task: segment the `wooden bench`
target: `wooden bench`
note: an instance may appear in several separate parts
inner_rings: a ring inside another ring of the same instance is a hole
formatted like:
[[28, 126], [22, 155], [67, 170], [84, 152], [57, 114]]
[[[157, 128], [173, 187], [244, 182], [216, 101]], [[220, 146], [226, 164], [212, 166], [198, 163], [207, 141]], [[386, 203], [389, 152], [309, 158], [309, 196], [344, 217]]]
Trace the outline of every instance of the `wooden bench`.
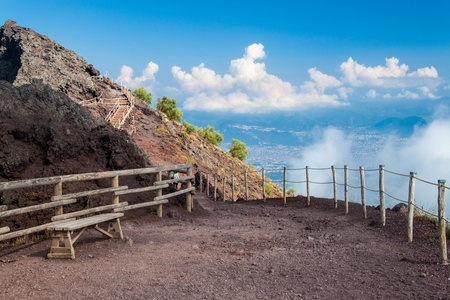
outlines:
[[[118, 238], [123, 239], [123, 235], [120, 223], [120, 218], [125, 214], [118, 212], [105, 213], [105, 211], [112, 211], [116, 209], [125, 207], [129, 204], [125, 202], [96, 207], [59, 215], [52, 217], [52, 221], [60, 223], [50, 224], [46, 230], [52, 233], [52, 242], [50, 250], [47, 256], [49, 258], [58, 258], [75, 259], [74, 244], [84, 232], [88, 228], [93, 228], [104, 235], [110, 238]], [[93, 190], [69, 194], [53, 196], [51, 200], [56, 201], [67, 200], [75, 198], [112, 192], [126, 190], [128, 186], [117, 187]], [[101, 213], [95, 215], [95, 213]]]

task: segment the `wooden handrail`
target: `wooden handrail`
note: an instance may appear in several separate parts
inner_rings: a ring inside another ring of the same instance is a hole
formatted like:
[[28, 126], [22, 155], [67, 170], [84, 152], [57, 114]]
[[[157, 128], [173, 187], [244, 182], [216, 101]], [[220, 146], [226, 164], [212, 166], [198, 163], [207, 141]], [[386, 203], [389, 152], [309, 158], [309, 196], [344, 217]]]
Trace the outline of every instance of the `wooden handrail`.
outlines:
[[82, 181], [100, 179], [107, 178], [111, 178], [117, 176], [126, 176], [148, 174], [175, 170], [179, 169], [183, 169], [192, 167], [192, 164], [178, 164], [180, 165], [162, 166], [154, 166], [142, 168], [123, 170], [99, 172], [75, 174], [41, 178], [39, 178], [7, 182], [0, 182], [0, 191], [4, 191], [9, 190], [23, 188], [33, 187], [49, 185], [53, 185], [62, 182], [67, 182]]

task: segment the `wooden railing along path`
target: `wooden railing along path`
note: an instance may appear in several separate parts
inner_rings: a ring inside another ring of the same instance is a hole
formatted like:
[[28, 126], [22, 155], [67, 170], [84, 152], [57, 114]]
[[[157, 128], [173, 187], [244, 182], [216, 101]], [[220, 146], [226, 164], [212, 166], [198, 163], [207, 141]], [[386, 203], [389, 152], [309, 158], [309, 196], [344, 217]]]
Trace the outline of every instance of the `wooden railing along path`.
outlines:
[[[51, 202], [28, 206], [26, 207], [10, 208], [5, 205], [0, 205], [0, 219], [3, 218], [27, 213], [31, 213], [50, 208], [55, 208], [55, 212], [51, 222], [43, 224], [38, 224], [34, 227], [13, 231], [7, 226], [0, 226], [0, 241], [11, 239], [42, 231], [50, 230], [58, 230], [58, 224], [70, 220], [74, 220], [81, 215], [92, 214], [102, 211], [110, 210], [117, 215], [110, 214], [112, 218], [119, 216], [120, 213], [128, 210], [151, 206], [157, 206], [157, 215], [162, 218], [162, 204], [167, 203], [168, 199], [179, 195], [186, 194], [186, 210], [191, 211], [193, 204], [192, 196], [195, 192], [192, 183], [194, 176], [192, 176], [192, 164], [181, 164], [179, 165], [147, 167], [135, 169], [77, 174], [32, 179], [6, 182], [0, 182], [0, 192], [4, 192], [10, 190], [16, 190], [20, 191], [25, 189], [24, 194], [31, 188], [46, 186], [53, 186], [53, 195], [49, 195]], [[111, 204], [102, 206], [97, 208], [90, 208], [64, 214], [63, 207], [66, 205], [76, 203], [78, 198], [108, 193], [112, 195]], [[71, 182], [91, 181], [95, 181], [101, 179], [111, 179], [111, 187], [93, 190], [83, 191], [67, 194], [63, 194], [63, 184]], [[146, 174], [156, 174], [156, 181], [145, 187], [133, 188], [128, 188], [128, 186], [119, 186], [119, 178], [124, 176], [143, 175]], [[125, 202], [119, 202], [119, 197], [125, 195], [145, 192], [156, 191], [156, 197], [150, 201], [131, 205]], [[168, 187], [170, 183], [176, 183], [181, 182], [186, 183], [186, 188], [170, 193], [163, 195], [163, 191]], [[172, 172], [175, 171], [186, 175], [179, 178], [163, 180], [163, 172]], [[95, 223], [90, 222], [86, 222], [85, 226], [92, 225]], [[83, 224], [78, 224], [75, 226], [83, 226]]]

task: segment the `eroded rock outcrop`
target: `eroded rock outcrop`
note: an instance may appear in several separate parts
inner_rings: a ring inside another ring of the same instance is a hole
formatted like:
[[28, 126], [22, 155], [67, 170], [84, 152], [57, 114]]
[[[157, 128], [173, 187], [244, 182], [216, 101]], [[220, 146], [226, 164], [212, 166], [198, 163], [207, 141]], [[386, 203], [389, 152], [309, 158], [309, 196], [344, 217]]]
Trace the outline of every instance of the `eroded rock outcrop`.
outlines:
[[16, 86], [31, 83], [32, 78], [42, 79], [43, 83], [50, 85], [53, 89], [61, 91], [65, 93], [72, 99], [76, 101], [86, 100], [100, 96], [100, 92], [95, 86], [92, 81], [94, 77], [100, 75], [99, 71], [73, 51], [67, 49], [46, 36], [38, 34], [30, 28], [22, 27], [12, 20], [7, 20], [4, 25], [0, 28], [0, 80], [5, 80]]

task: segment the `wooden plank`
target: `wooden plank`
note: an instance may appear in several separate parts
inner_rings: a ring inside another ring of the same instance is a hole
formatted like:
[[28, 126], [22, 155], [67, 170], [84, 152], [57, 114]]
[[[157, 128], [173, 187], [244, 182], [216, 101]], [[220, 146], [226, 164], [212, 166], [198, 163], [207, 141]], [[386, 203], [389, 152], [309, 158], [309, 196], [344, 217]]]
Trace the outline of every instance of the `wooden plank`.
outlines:
[[168, 200], [158, 200], [154, 201], [147, 202], [131, 205], [129, 205], [125, 207], [114, 209], [114, 212], [121, 212], [139, 208], [163, 204], [168, 203]]
[[117, 176], [126, 176], [147, 174], [160, 172], [161, 171], [168, 171], [188, 168], [192, 166], [191, 164], [178, 164], [180, 165], [160, 166], [151, 166], [143, 168], [124, 170], [88, 173], [76, 174], [59, 176], [42, 178], [38, 178], [25, 180], [6, 182], [0, 182], [0, 191], [10, 190], [15, 189], [33, 187], [39, 186], [56, 184], [60, 182], [69, 182], [78, 181], [93, 180], [105, 178], [111, 178]]
[[0, 218], [5, 217], [22, 214], [31, 212], [44, 209], [55, 207], [68, 204], [74, 203], [78, 200], [74, 199], [65, 199], [67, 200], [63, 200], [52, 202], [36, 205], [20, 208], [9, 210], [2, 212], [0, 212]]
[[52, 225], [47, 228], [48, 230], [63, 231], [70, 231], [94, 225], [115, 219], [122, 217], [125, 214], [121, 213], [110, 213], [97, 215], [91, 217], [80, 219], [73, 221], [62, 221], [62, 223]]
[[0, 234], [4, 234], [10, 232], [10, 229], [7, 225], [6, 227], [1, 227], [0, 230]]
[[161, 200], [177, 196], [182, 194], [189, 193], [195, 190], [195, 187], [190, 187], [192, 188], [189, 188], [177, 191], [178, 192], [175, 192], [160, 196], [154, 198], [155, 201], [160, 200]]
[[169, 185], [167, 184], [163, 184], [165, 185], [152, 186], [140, 188], [131, 189], [120, 191], [113, 192], [115, 193], [113, 194], [118, 196], [120, 195], [124, 195], [128, 194], [144, 192], [148, 191], [157, 190], [169, 187]]
[[22, 236], [23, 236], [34, 233], [47, 230], [47, 227], [50, 226], [63, 222], [67, 222], [67, 220], [63, 220], [65, 221], [61, 221], [53, 222], [41, 225], [26, 229], [12, 232], [0, 235], [0, 241], [16, 238]]
[[186, 176], [174, 179], [171, 179], [159, 181], [154, 182], [154, 186], [156, 186], [173, 183], [178, 182], [185, 182], [189, 180], [195, 179], [195, 176], [193, 175], [189, 176]]
[[61, 215], [54, 216], [50, 219], [53, 221], [65, 220], [65, 219], [77, 217], [89, 214], [103, 211], [108, 210], [112, 210], [116, 208], [121, 208], [128, 205], [128, 202], [121, 202], [121, 203], [102, 206], [97, 207], [83, 210], [70, 213], [68, 213]]
[[0, 205], [0, 212], [5, 211], [7, 210], [7, 206], [5, 205]]
[[53, 196], [51, 198], [52, 201], [64, 200], [65, 199], [75, 198], [89, 196], [101, 194], [128, 189], [128, 186], [120, 186], [118, 187], [113, 187], [101, 189], [86, 191], [75, 193], [67, 194], [63, 195]]

